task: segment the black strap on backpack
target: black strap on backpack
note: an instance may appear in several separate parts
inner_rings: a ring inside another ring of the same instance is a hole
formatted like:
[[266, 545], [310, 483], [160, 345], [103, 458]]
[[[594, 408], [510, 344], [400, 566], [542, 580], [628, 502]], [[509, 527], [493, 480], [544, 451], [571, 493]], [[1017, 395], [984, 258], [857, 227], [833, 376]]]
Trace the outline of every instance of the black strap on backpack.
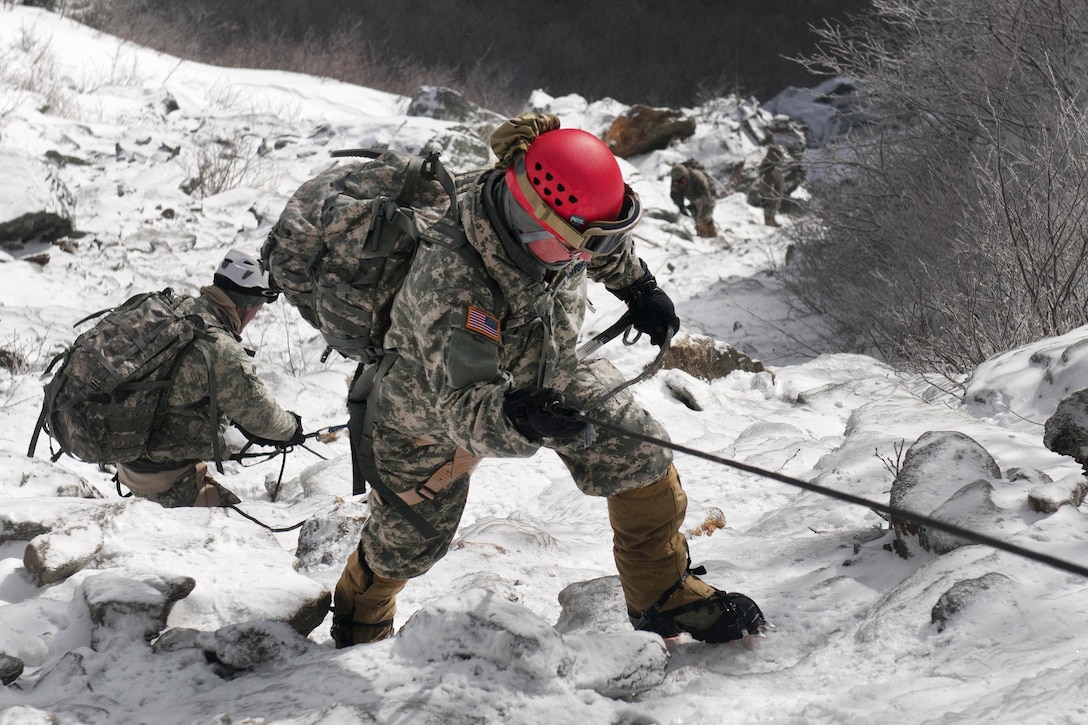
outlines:
[[[41, 431], [43, 430], [47, 418], [55, 403], [55, 392], [51, 393], [47, 387], [45, 394], [42, 409], [37, 420], [28, 449], [27, 456], [33, 457]], [[67, 358], [68, 352], [67, 350], [56, 355], [45, 368], [45, 374], [51, 372], [54, 366], [63, 359]], [[60, 453], [58, 453], [50, 458], [54, 461], [59, 457]]]
[[353, 475], [353, 494], [365, 494], [367, 481], [386, 504], [390, 505], [426, 538], [437, 537], [437, 530], [396, 493], [386, 485], [377, 469], [373, 446], [374, 442], [373, 433], [378, 383], [399, 356], [396, 352], [385, 354], [379, 363], [366, 366], [360, 365], [348, 399], [349, 420], [348, 424], [349, 440], [352, 449]]

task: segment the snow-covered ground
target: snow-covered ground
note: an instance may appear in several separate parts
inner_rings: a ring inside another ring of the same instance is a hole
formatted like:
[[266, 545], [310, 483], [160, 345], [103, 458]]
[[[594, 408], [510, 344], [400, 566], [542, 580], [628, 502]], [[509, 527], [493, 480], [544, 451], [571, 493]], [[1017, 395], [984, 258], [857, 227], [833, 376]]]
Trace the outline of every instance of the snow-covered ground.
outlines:
[[[458, 538], [447, 557], [400, 596], [396, 638], [373, 645], [335, 651], [325, 621], [305, 639], [275, 622], [335, 582], [366, 504], [351, 496], [349, 449], [343, 437], [292, 452], [280, 480], [280, 460], [231, 464], [222, 479], [253, 517], [281, 529], [306, 520], [303, 530], [272, 533], [231, 511], [177, 510], [118, 496], [107, 473], [68, 458], [50, 464], [44, 442], [33, 460], [25, 455], [41, 402], [41, 373], [51, 356], [73, 338], [72, 323], [141, 291], [168, 286], [192, 294], [230, 246], [256, 250], [293, 189], [329, 164], [331, 149], [383, 145], [415, 151], [453, 124], [405, 114], [409, 99], [303, 75], [210, 67], [149, 52], [34, 9], [0, 8], [0, 146], [67, 160], [56, 172], [75, 196], [78, 237], [68, 252], [54, 246], [44, 266], [0, 252], [0, 346], [26, 362], [15, 371], [0, 368], [0, 652], [25, 663], [23, 675], [0, 691], [0, 723], [657, 723], [738, 722], [837, 723], [1085, 722], [1087, 583], [1083, 577], [980, 545], [902, 559], [886, 549], [893, 538], [884, 519], [867, 509], [688, 455], [676, 459], [690, 501], [687, 522], [693, 563], [706, 565], [711, 584], [752, 595], [776, 629], [753, 648], [662, 641], [630, 630], [617, 589], [604, 501], [581, 496], [554, 455], [484, 462], [478, 470]], [[975, 372], [963, 402], [863, 355], [821, 354], [818, 320], [800, 315], [785, 301], [776, 272], [784, 262], [785, 239], [735, 193], [717, 203], [718, 240], [695, 238], [691, 220], [648, 214], [640, 230], [640, 252], [675, 300], [686, 330], [730, 343], [764, 362], [768, 369], [705, 383], [677, 370], [663, 371], [633, 390], [681, 445], [885, 503], [903, 451], [927, 431], [961, 431], [985, 447], [1003, 471], [1019, 467], [1032, 475], [994, 479], [994, 535], [1066, 561], [1088, 562], [1088, 533], [1083, 506], [1033, 513], [1025, 497], [1046, 478], [1069, 490], [1082, 478], [1078, 465], [1043, 448], [1042, 424], [1065, 394], [1088, 386], [1084, 329], [1000, 356]], [[344, 423], [348, 362], [321, 363], [317, 337], [282, 300], [246, 329], [260, 370], [279, 401], [302, 415], [308, 430]], [[622, 164], [647, 208], [671, 211], [667, 175], [670, 163], [695, 155], [706, 162], [759, 158], [731, 118], [736, 98], [699, 107], [695, 138]], [[135, 617], [93, 621], [89, 601], [153, 599], [156, 583], [185, 577], [196, 586], [169, 611], [165, 634], [149, 646]], [[179, 190], [205, 163], [217, 137], [264, 147], [229, 190], [202, 198]], [[59, 551], [94, 553], [85, 569], [39, 587], [23, 564], [29, 542], [41, 535]], [[559, 114], [565, 125], [602, 133], [621, 105], [537, 94], [531, 103]], [[938, 627], [931, 610], [953, 585], [995, 573], [1006, 578], [989, 596], [969, 598]], [[600, 351], [633, 377], [654, 357], [654, 348], [614, 342]], [[622, 312], [617, 301], [598, 289], [585, 334], [600, 331]], [[721, 512], [727, 524], [708, 533], [698, 528]], [[699, 412], [681, 402], [677, 389], [698, 401]]]

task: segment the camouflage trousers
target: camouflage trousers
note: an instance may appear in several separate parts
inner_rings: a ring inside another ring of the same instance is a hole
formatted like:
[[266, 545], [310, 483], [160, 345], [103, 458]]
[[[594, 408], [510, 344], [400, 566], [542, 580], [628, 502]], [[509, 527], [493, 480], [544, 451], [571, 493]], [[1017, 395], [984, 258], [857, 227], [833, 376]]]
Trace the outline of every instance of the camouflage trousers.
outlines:
[[713, 197], [701, 197], [691, 201], [691, 206], [694, 220], [696, 224], [697, 234], [703, 237], [712, 237], [717, 235], [717, 229], [713, 217], [716, 201]]
[[[371, 513], [361, 534], [361, 549], [369, 566], [382, 577], [405, 580], [425, 573], [446, 554], [456, 532], [467, 501], [470, 473], [462, 473], [438, 492], [434, 499], [416, 503], [412, 509], [435, 529], [438, 535], [427, 538], [372, 490], [369, 499]], [[612, 431], [597, 428], [590, 446], [582, 440], [548, 446], [559, 455], [579, 489], [587, 495], [605, 497], [650, 485], [665, 476], [672, 462], [671, 451]], [[448, 442], [422, 444], [378, 423], [375, 432], [375, 452], [384, 485], [396, 492], [412, 491], [430, 479], [438, 469], [452, 464], [457, 448]], [[668, 440], [667, 432], [623, 390], [595, 410], [586, 413], [647, 436]], [[596, 360], [580, 365], [575, 380], [566, 390], [580, 401], [591, 401], [621, 385], [625, 378], [606, 360]]]
[[137, 473], [121, 464], [117, 465], [119, 481], [130, 489], [134, 496], [141, 497], [159, 504], [165, 508], [184, 507], [223, 507], [240, 503], [240, 499], [232, 492], [221, 485], [208, 474], [207, 463], [198, 463], [186, 467], [150, 474]]

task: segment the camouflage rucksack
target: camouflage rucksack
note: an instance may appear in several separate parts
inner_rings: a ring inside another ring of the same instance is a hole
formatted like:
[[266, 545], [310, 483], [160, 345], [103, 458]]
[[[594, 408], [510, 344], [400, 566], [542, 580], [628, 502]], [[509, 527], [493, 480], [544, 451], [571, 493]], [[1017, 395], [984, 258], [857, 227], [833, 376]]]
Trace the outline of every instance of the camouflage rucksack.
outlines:
[[[60, 362], [61, 366], [45, 387], [44, 403], [27, 455], [33, 456], [39, 434], [44, 429], [61, 447], [52, 457], [55, 462], [64, 452], [87, 462], [100, 464], [129, 462], [145, 456], [152, 430], [156, 427], [181, 354], [200, 339], [207, 339], [203, 320], [197, 315], [182, 316], [176, 309], [183, 299], [169, 289], [136, 295], [119, 306], [84, 318], [74, 325], [105, 315], [93, 328], [78, 336], [74, 343], [49, 364], [46, 373]], [[201, 346], [207, 359], [214, 419], [214, 374], [206, 350]], [[218, 439], [213, 442], [219, 459]]]
[[391, 150], [353, 150], [334, 152], [332, 156], [365, 156], [371, 159], [336, 166], [306, 182], [292, 195], [262, 249], [261, 258], [272, 283], [325, 338], [328, 348], [360, 363], [348, 399], [350, 440], [353, 452], [353, 494], [363, 494], [368, 480], [386, 500], [426, 536], [435, 536], [433, 527], [380, 481], [373, 454], [373, 397], [397, 354], [383, 349], [393, 303], [420, 243], [441, 244], [475, 265], [483, 267], [482, 257], [468, 242], [458, 211], [456, 182], [440, 163], [436, 152], [424, 157]]
[[313, 327], [321, 332], [329, 348], [361, 363], [371, 363], [383, 357], [383, 338], [390, 324], [390, 309], [421, 239], [445, 245], [467, 258], [480, 259], [469, 245], [458, 216], [455, 181], [439, 162], [437, 152], [424, 157], [391, 150], [354, 150], [334, 152], [333, 156], [368, 156], [371, 160], [335, 166], [306, 182], [293, 194], [263, 247], [260, 255], [273, 284]]

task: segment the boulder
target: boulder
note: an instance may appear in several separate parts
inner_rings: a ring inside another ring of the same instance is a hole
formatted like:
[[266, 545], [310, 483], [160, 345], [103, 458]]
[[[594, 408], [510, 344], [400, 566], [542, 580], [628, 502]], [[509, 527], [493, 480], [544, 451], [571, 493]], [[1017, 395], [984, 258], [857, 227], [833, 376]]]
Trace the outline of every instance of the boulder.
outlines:
[[634, 105], [626, 112], [616, 118], [606, 132], [603, 140], [616, 155], [623, 158], [628, 158], [655, 150], [666, 148], [675, 139], [685, 139], [694, 135], [696, 127], [695, 119], [687, 116], [681, 111], [664, 108], [653, 108], [641, 105]]
[[688, 335], [676, 338], [663, 358], [663, 369], [680, 369], [692, 376], [708, 382], [723, 378], [737, 370], [748, 372], [762, 372], [766, 369], [761, 362], [727, 344], [702, 335]]
[[236, 671], [253, 669], [261, 665], [288, 662], [304, 655], [316, 646], [286, 623], [271, 621], [256, 621], [228, 625], [212, 633], [199, 633], [192, 643], [203, 650], [208, 661], [220, 664], [222, 675], [232, 675]]
[[100, 651], [113, 642], [151, 641], [164, 629], [170, 612], [176, 602], [188, 596], [195, 589], [196, 582], [193, 578], [180, 576], [151, 576], [138, 580], [111, 573], [102, 573], [88, 578], [81, 583], [80, 589], [88, 608], [92, 624], [91, 643], [93, 648]]
[[[965, 434], [955, 431], [930, 431], [923, 434], [908, 450], [891, 488], [890, 505], [971, 530], [991, 529], [998, 512], [992, 500], [992, 487], [989, 481], [1002, 478], [1000, 468], [986, 449]], [[964, 544], [963, 540], [932, 528], [892, 515], [890, 524], [896, 538], [890, 547], [903, 558], [911, 557], [914, 540], [924, 550], [934, 553], [944, 553]]]
[[1009, 577], [995, 572], [990, 572], [980, 577], [957, 582], [941, 595], [931, 611], [931, 620], [937, 627], [938, 632], [942, 632], [954, 619], [980, 601], [1008, 592], [1014, 583]]
[[11, 684], [23, 673], [24, 667], [24, 663], [19, 659], [15, 657], [0, 653], [0, 684], [5, 686]]
[[46, 163], [20, 150], [0, 147], [0, 243], [6, 251], [17, 257], [26, 250], [26, 244], [33, 242], [52, 242], [71, 233], [73, 229], [74, 196]]
[[421, 86], [410, 102], [405, 115], [432, 118], [437, 120], [450, 121], [472, 125], [479, 124], [489, 124], [492, 128], [496, 127], [506, 119], [498, 114], [480, 107], [468, 100], [458, 91], [447, 87], [435, 86]]
[[24, 551], [24, 565], [39, 588], [65, 579], [88, 566], [104, 545], [104, 535], [102, 529], [92, 521], [38, 535], [31, 540]]

